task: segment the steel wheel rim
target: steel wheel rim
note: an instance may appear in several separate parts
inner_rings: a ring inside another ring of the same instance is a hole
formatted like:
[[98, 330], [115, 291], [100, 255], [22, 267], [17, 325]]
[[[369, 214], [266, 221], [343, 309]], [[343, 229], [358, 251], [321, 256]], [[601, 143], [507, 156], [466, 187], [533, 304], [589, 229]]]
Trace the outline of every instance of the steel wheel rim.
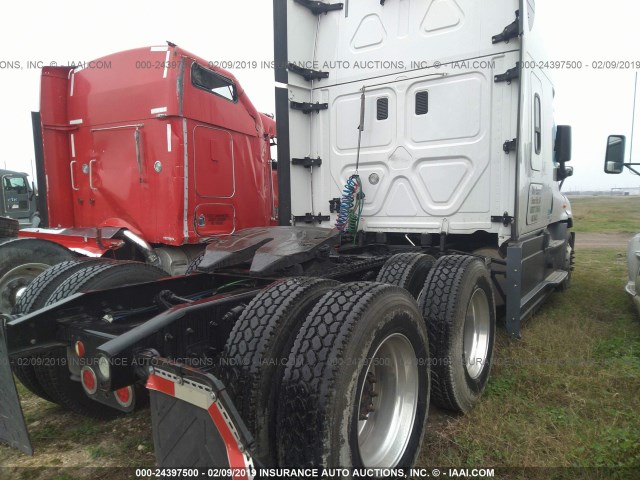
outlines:
[[39, 263], [30, 263], [21, 265], [10, 270], [0, 279], [0, 312], [10, 313], [13, 309], [28, 285], [41, 273], [50, 267], [50, 265]]
[[[412, 434], [418, 405], [419, 376], [415, 351], [411, 343], [406, 336], [397, 333], [388, 336], [379, 345], [366, 368], [363, 384], [360, 390], [356, 410], [358, 417], [358, 444], [360, 456], [365, 467], [370, 468], [388, 468], [397, 466], [405, 452]], [[367, 400], [368, 379], [372, 374], [375, 378], [374, 389], [377, 395], [370, 400], [374, 408], [372, 412], [367, 413], [364, 420], [363, 400]]]
[[464, 328], [463, 340], [464, 344], [464, 362], [467, 373], [472, 379], [477, 379], [481, 374], [486, 364], [489, 347], [490, 337], [490, 328], [491, 324], [488, 299], [484, 290], [480, 288], [476, 288], [472, 295], [467, 307]]

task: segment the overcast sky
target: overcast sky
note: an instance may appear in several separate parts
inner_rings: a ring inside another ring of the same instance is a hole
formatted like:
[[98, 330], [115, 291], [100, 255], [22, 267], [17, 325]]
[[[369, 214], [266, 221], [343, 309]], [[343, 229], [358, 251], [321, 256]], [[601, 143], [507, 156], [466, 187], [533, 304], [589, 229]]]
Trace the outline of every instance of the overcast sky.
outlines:
[[[43, 1], [23, 0], [5, 8], [4, 21], [0, 34], [2, 49], [0, 56], [0, 128], [3, 152], [0, 166], [31, 173], [33, 149], [29, 111], [38, 110], [40, 70], [27, 68], [27, 61], [66, 64], [91, 60], [118, 51], [150, 45], [162, 45], [169, 40], [208, 60], [273, 60], [271, 0], [250, 0], [122, 1], [96, 2], [73, 0]], [[603, 70], [593, 69], [592, 61], [618, 60], [640, 62], [640, 3], [636, 0], [612, 0], [592, 3], [575, 0], [537, 0], [536, 22], [544, 29], [549, 60], [575, 60], [583, 62], [583, 69], [553, 71], [556, 93], [556, 119], [558, 124], [568, 124], [573, 126], [573, 162], [575, 175], [565, 183], [565, 190], [640, 186], [640, 178], [628, 172], [616, 176], [605, 175], [602, 170], [607, 135], [612, 133], [630, 135], [635, 69]], [[233, 70], [258, 109], [265, 112], [274, 112], [273, 71], [259, 68], [254, 70]], [[640, 162], [640, 137], [636, 134], [635, 161]], [[638, 105], [638, 119], [636, 131], [640, 129], [640, 105]]]

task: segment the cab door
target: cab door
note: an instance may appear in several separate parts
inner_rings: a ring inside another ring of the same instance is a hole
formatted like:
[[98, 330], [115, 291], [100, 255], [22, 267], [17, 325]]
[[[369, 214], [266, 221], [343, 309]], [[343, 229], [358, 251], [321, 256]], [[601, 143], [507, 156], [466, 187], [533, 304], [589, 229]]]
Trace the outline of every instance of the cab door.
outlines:
[[521, 47], [522, 51], [519, 80], [520, 84], [520, 127], [518, 135], [519, 170], [518, 191], [517, 234], [521, 236], [541, 231], [549, 224], [551, 218], [554, 178], [553, 147], [553, 89], [550, 78], [545, 71], [538, 67], [540, 59], [544, 59], [543, 42], [535, 21], [535, 2], [531, 0], [521, 0], [521, 11], [527, 13], [521, 17], [522, 25]]
[[1, 214], [17, 219], [24, 218], [28, 218], [32, 212], [30, 206], [31, 202], [30, 200], [31, 194], [26, 177], [22, 175], [10, 174], [6, 174], [2, 176], [2, 190], [4, 210]]
[[530, 91], [528, 97], [528, 108], [525, 114], [527, 118], [523, 120], [523, 124], [527, 124], [523, 133], [525, 140], [525, 167], [528, 172], [528, 190], [523, 200], [526, 204], [526, 212], [524, 225], [521, 225], [521, 232], [528, 232], [548, 223], [547, 215], [550, 206], [551, 190], [547, 176], [549, 168], [544, 159], [548, 156], [545, 146], [548, 140], [543, 133], [548, 133], [551, 129], [547, 127], [543, 113], [543, 106], [546, 99], [544, 95], [540, 73], [533, 71], [528, 72]]

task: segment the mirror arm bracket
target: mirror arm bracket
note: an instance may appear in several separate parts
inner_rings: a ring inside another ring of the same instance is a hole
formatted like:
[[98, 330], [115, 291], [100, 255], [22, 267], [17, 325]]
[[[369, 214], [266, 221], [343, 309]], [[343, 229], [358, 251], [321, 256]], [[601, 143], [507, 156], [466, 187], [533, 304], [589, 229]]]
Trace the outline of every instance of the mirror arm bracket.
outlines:
[[640, 176], [640, 172], [632, 167], [640, 165], [640, 163], [624, 163], [623, 165], [626, 167], [635, 174]]

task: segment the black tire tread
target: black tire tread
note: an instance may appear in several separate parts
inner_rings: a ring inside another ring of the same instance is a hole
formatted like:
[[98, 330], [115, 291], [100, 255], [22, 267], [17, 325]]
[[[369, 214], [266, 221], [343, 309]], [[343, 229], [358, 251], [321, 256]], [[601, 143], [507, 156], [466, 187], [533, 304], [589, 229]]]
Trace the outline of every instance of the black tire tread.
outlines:
[[[45, 302], [58, 285], [78, 270], [86, 266], [91, 262], [98, 261], [107, 261], [100, 258], [83, 258], [79, 259], [66, 261], [55, 265], [46, 270], [29, 284], [16, 304], [14, 311], [15, 314], [28, 314], [45, 306]], [[48, 401], [55, 402], [55, 400], [47, 393], [38, 380], [34, 365], [29, 363], [23, 359], [18, 363], [13, 363], [12, 368], [13, 372], [20, 382], [29, 390], [36, 395]]]
[[78, 271], [73, 275], [68, 278], [56, 288], [46, 302], [46, 305], [50, 305], [78, 292], [92, 290], [90, 284], [97, 280], [104, 273], [113, 273], [110, 271], [116, 271], [122, 276], [126, 275], [126, 266], [131, 266], [132, 270], [140, 268], [146, 269], [150, 272], [157, 272], [160, 278], [168, 276], [166, 272], [156, 267], [142, 263], [133, 261], [112, 261], [88, 266]]
[[[50, 291], [44, 295], [43, 292], [48, 285], [55, 284], [56, 279], [65, 274], [73, 267], [77, 265], [79, 261], [71, 260], [56, 265], [46, 270], [29, 284], [16, 304], [14, 311], [15, 314], [27, 314], [43, 306]], [[38, 380], [35, 370], [34, 365], [25, 361], [30, 358], [26, 357], [19, 362], [13, 362], [12, 367], [13, 373], [24, 386], [34, 394], [48, 401], [55, 402], [51, 396], [47, 393]]]
[[46, 270], [36, 278], [29, 284], [16, 304], [14, 311], [15, 314], [26, 314], [36, 310], [45, 306], [46, 301], [61, 282], [61, 276], [64, 280], [77, 271], [87, 266], [92, 262], [109, 262], [100, 258], [83, 258], [79, 259], [66, 261], [55, 265]]
[[[272, 432], [258, 432], [259, 424], [270, 422], [265, 412], [271, 412], [271, 423], [275, 417], [275, 408], [283, 367], [279, 359], [287, 356], [300, 326], [313, 306], [322, 295], [339, 285], [335, 280], [306, 277], [295, 277], [282, 280], [261, 291], [247, 306], [232, 329], [223, 354], [223, 360], [226, 367], [222, 372], [222, 378], [233, 400], [248, 428], [254, 435], [258, 434], [269, 443], [275, 442], [275, 425], [271, 428]], [[271, 452], [266, 460], [275, 461], [275, 445], [271, 445]]]
[[114, 418], [122, 414], [121, 412], [101, 404], [93, 400], [86, 395], [80, 383], [70, 379], [68, 369], [63, 362], [67, 360], [66, 348], [62, 347], [58, 347], [50, 351], [47, 356], [50, 361], [49, 365], [43, 365], [37, 366], [35, 370], [38, 381], [41, 385], [59, 405], [75, 413], [91, 418], [102, 420], [106, 420]]
[[[98, 403], [86, 395], [80, 383], [70, 379], [68, 368], [57, 363], [66, 359], [66, 348], [56, 348], [50, 352], [51, 363], [47, 365], [40, 365], [35, 369], [37, 378], [42, 386], [57, 403], [69, 410], [91, 418], [102, 419], [110, 419], [122, 413]], [[49, 305], [81, 291], [89, 291], [107, 277], [116, 274], [123, 279], [121, 284], [125, 285], [128, 272], [139, 270], [153, 272], [157, 278], [167, 277], [167, 273], [158, 268], [138, 262], [128, 261], [112, 261], [93, 265], [89, 265], [75, 272], [57, 287], [45, 304]]]
[[21, 363], [12, 363], [11, 367], [15, 376], [22, 384], [26, 388], [35, 395], [45, 400], [55, 403], [53, 399], [40, 384], [37, 378], [34, 367], [31, 363], [24, 363], [25, 361], [35, 357], [25, 357], [21, 359]]
[[317, 466], [322, 464], [319, 440], [324, 437], [319, 428], [328, 428], [326, 419], [322, 418], [321, 412], [318, 407], [326, 404], [332, 391], [337, 372], [342, 367], [339, 361], [351, 335], [366, 308], [375, 298], [396, 287], [373, 282], [355, 282], [343, 285], [327, 293], [314, 307], [306, 319], [294, 343], [284, 375], [278, 408], [277, 431], [280, 444], [279, 456], [280, 466]]
[[[19, 266], [31, 263], [37, 263], [51, 266], [68, 260], [72, 260], [76, 258], [76, 254], [56, 243], [50, 241], [37, 238], [24, 238], [23, 237], [10, 239], [0, 245], [0, 276], [4, 277], [10, 270]], [[13, 299], [8, 296], [8, 292], [4, 291], [0, 293], [0, 305], [4, 313], [10, 313], [15, 307]], [[26, 287], [30, 281], [22, 285]], [[36, 280], [34, 276], [31, 280]]]
[[[435, 258], [430, 255], [414, 252], [396, 254], [389, 258], [380, 271], [376, 279], [377, 282], [398, 286], [407, 289], [417, 299], [429, 269], [435, 264]], [[422, 278], [415, 278], [417, 274]], [[412, 286], [415, 282], [416, 287]]]
[[119, 264], [127, 262], [117, 262], [119, 263], [100, 264], [87, 266], [68, 278], [55, 289], [45, 303], [48, 306], [69, 296], [79, 292], [82, 287], [104, 271], [117, 267]]
[[567, 234], [567, 239], [568, 245], [571, 249], [568, 265], [566, 263], [564, 266], [567, 270], [568, 274], [566, 278], [556, 287], [556, 291], [565, 292], [571, 288], [572, 282], [572, 273], [574, 269], [575, 265], [575, 251], [574, 238], [569, 231]]
[[439, 258], [427, 277], [425, 284], [425, 293], [421, 299], [420, 306], [427, 325], [429, 336], [429, 347], [432, 359], [431, 368], [431, 399], [437, 405], [445, 409], [458, 412], [463, 412], [460, 399], [456, 398], [453, 361], [449, 357], [454, 326], [452, 320], [455, 315], [456, 303], [450, 299], [458, 297], [458, 293], [462, 287], [466, 270], [471, 263], [481, 261], [476, 257], [465, 255], [448, 255]]
[[[44, 301], [52, 291], [46, 287], [49, 285], [56, 285], [56, 279], [59, 279], [61, 275], [68, 274], [68, 269], [77, 264], [79, 260], [67, 260], [49, 268], [35, 278], [27, 287], [19, 299], [14, 308], [13, 314], [26, 314], [36, 310], [44, 306]], [[35, 395], [48, 401], [55, 402], [54, 400], [41, 385], [37, 378], [34, 365], [27, 356], [11, 364], [13, 373], [22, 384]]]

